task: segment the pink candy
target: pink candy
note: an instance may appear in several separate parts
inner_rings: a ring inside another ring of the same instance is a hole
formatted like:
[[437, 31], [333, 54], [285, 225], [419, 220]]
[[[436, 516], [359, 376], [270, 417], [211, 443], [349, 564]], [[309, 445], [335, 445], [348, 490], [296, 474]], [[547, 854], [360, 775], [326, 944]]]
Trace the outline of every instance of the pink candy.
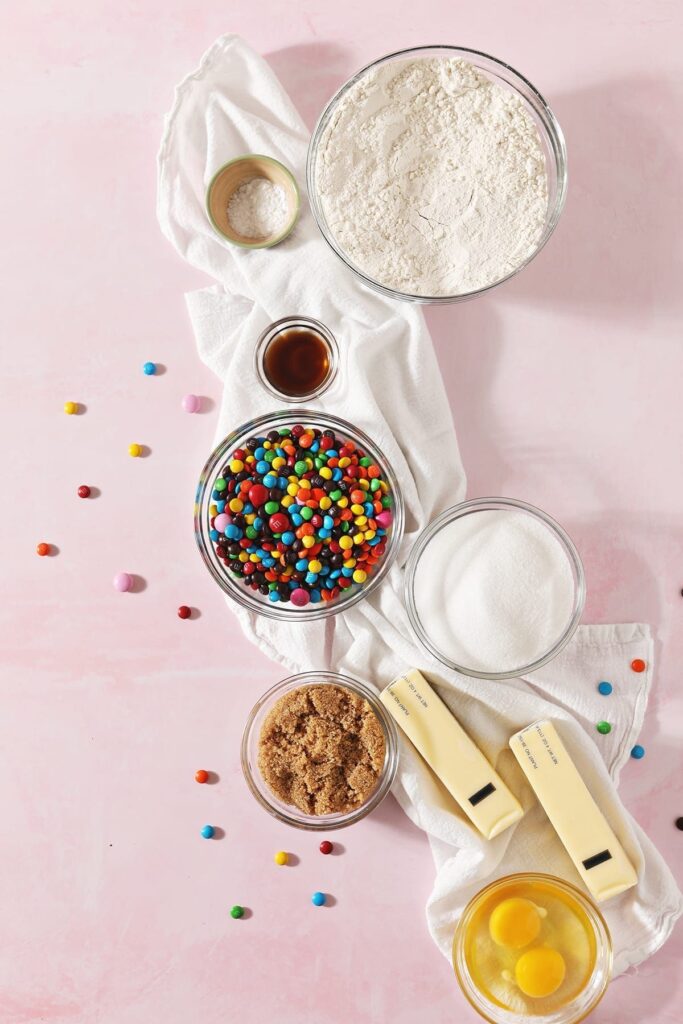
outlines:
[[114, 578], [113, 585], [116, 590], [120, 592], [125, 592], [131, 589], [133, 585], [133, 577], [131, 574], [124, 572], [119, 572]]
[[310, 594], [304, 588], [296, 588], [290, 593], [290, 602], [297, 607], [304, 607], [310, 602]]
[[187, 394], [182, 398], [181, 404], [184, 411], [188, 413], [195, 413], [199, 411], [201, 403], [199, 396], [192, 394]]
[[386, 509], [375, 516], [376, 521], [382, 529], [387, 529], [391, 524], [393, 520], [393, 516], [391, 512]]
[[220, 533], [224, 533], [226, 529], [230, 522], [230, 517], [225, 513], [220, 513], [215, 517], [213, 525], [214, 529]]

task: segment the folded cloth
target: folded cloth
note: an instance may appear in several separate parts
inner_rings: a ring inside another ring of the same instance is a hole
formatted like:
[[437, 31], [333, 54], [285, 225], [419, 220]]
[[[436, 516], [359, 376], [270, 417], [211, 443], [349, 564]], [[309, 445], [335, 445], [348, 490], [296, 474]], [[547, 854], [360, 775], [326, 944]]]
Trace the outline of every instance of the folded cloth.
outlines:
[[[273, 320], [289, 314], [307, 314], [323, 321], [339, 339], [342, 363], [334, 389], [310, 405], [342, 416], [369, 433], [388, 457], [399, 478], [406, 505], [406, 532], [398, 559], [377, 591], [342, 614], [298, 626], [257, 616], [229, 602], [249, 638], [290, 671], [333, 668], [381, 687], [409, 666], [422, 669], [513, 790], [520, 795], [528, 812], [519, 824], [488, 843], [474, 831], [407, 741], [401, 740], [400, 770], [393, 793], [412, 821], [427, 832], [438, 871], [427, 907], [428, 928], [443, 953], [448, 956], [455, 924], [467, 900], [488, 881], [512, 871], [541, 870], [578, 882], [576, 872], [508, 750], [509, 735], [537, 719], [556, 718], [578, 767], [639, 872], [638, 886], [614, 899], [604, 909], [614, 940], [616, 974], [643, 960], [663, 944], [682, 908], [681, 896], [664, 861], [618, 800], [615, 783], [641, 726], [651, 680], [652, 645], [647, 625], [584, 626], [556, 660], [527, 678], [502, 683], [468, 678], [450, 671], [430, 657], [414, 640], [401, 596], [403, 564], [419, 532], [443, 509], [465, 498], [465, 481], [447, 399], [424, 318], [416, 306], [398, 303], [365, 289], [325, 246], [304, 199], [301, 217], [290, 239], [273, 249], [246, 251], [230, 246], [213, 231], [205, 213], [205, 191], [217, 167], [243, 153], [264, 153], [283, 161], [304, 191], [308, 132], [269, 66], [237, 36], [223, 36], [209, 49], [198, 68], [177, 87], [173, 107], [166, 120], [159, 156], [158, 217], [163, 232], [188, 262], [212, 275], [217, 284], [186, 296], [201, 359], [225, 382], [217, 439], [244, 421], [272, 410], [273, 401], [252, 373], [254, 345], [261, 331]], [[614, 682], [614, 694], [607, 702], [595, 689], [601, 678]], [[595, 721], [608, 716], [613, 730], [605, 737], [596, 732]], [[629, 662], [637, 656], [648, 664], [645, 673], [632, 673]]]

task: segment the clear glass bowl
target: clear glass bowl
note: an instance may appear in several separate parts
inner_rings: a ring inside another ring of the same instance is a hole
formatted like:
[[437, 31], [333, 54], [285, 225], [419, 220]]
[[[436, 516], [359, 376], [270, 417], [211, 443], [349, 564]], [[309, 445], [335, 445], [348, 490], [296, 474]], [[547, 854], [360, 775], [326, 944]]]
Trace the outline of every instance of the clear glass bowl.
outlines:
[[[350, 607], [373, 591], [386, 575], [397, 554], [404, 528], [404, 503], [397, 478], [387, 458], [365, 433], [341, 418], [315, 411], [298, 408], [293, 408], [264, 415], [243, 424], [225, 438], [210, 455], [201, 473], [196, 492], [194, 520], [195, 537], [203, 560], [209, 571], [221, 588], [235, 601], [249, 610], [270, 618], [294, 621], [310, 621], [326, 617]], [[354, 584], [333, 600], [297, 607], [289, 603], [271, 603], [266, 596], [248, 588], [228, 571], [215, 552], [215, 546], [209, 537], [210, 523], [209, 508], [213, 500], [214, 483], [232, 450], [239, 447], [252, 435], [267, 434], [270, 430], [291, 426], [298, 423], [323, 430], [330, 429], [343, 438], [351, 440], [362, 449], [381, 467], [393, 500], [393, 521], [387, 536], [384, 554], [364, 584]]]
[[[543, 97], [533, 85], [513, 68], [491, 56], [472, 49], [442, 45], [410, 48], [386, 55], [363, 68], [347, 81], [332, 98], [323, 111], [314, 130], [309, 146], [306, 171], [309, 200], [314, 217], [325, 240], [338, 257], [368, 286], [392, 298], [411, 302], [441, 304], [463, 301], [484, 293], [508, 280], [524, 269], [548, 241], [557, 224], [565, 202], [567, 187], [567, 160], [565, 140], [561, 129], [552, 111]], [[406, 60], [433, 57], [447, 57], [466, 60], [496, 83], [512, 90], [524, 103], [537, 128], [545, 157], [548, 182], [548, 204], [544, 229], [533, 252], [511, 273], [481, 289], [452, 295], [427, 296], [410, 294], [393, 289], [371, 277], [355, 264], [339, 245], [328, 226], [316, 184], [316, 167], [320, 142], [327, 125], [335, 116], [339, 103], [351, 87], [368, 72], [384, 64]]]
[[[586, 593], [584, 572], [580, 557], [570, 537], [557, 522], [541, 510], [522, 501], [504, 498], [481, 498], [467, 501], [446, 510], [422, 531], [412, 549], [406, 567], [404, 582], [404, 599], [413, 630], [422, 644], [436, 659], [461, 674], [479, 678], [499, 680], [518, 677], [536, 670], [556, 657], [576, 632], [584, 609]], [[574, 599], [573, 610], [567, 626], [551, 647], [530, 664], [511, 666], [509, 670], [496, 672], [484, 671], [458, 664], [436, 646], [429, 634], [428, 625], [422, 621], [416, 607], [415, 594], [415, 579], [419, 560], [427, 546], [439, 531], [461, 517], [490, 510], [507, 510], [520, 511], [531, 516], [548, 528], [559, 542], [567, 557], [574, 581]]]
[[[397, 771], [399, 758], [397, 734], [395, 724], [374, 691], [359, 681], [338, 673], [323, 671], [297, 674], [280, 681], [262, 696], [251, 711], [242, 737], [241, 758], [243, 773], [250, 790], [259, 803], [278, 820], [294, 827], [314, 831], [326, 831], [347, 827], [362, 819], [380, 804], [391, 788]], [[327, 685], [342, 687], [365, 699], [369, 703], [383, 730], [385, 742], [385, 757], [383, 769], [376, 787], [364, 804], [345, 814], [307, 815], [296, 807], [283, 802], [273, 793], [262, 778], [258, 765], [258, 749], [260, 733], [266, 717], [276, 702], [285, 694], [302, 686]]]
[[[613, 954], [611, 937], [606, 922], [595, 904], [580, 890], [564, 880], [551, 875], [536, 873], [520, 873], [498, 879], [477, 893], [466, 907], [455, 931], [452, 952], [454, 970], [463, 993], [475, 1010], [491, 1024], [551, 1024], [578, 1024], [595, 1008], [602, 998], [611, 979]], [[537, 883], [559, 889], [579, 904], [592, 927], [596, 959], [592, 974], [587, 984], [574, 1000], [550, 1014], [516, 1013], [493, 1002], [477, 986], [470, 972], [466, 954], [468, 929], [474, 916], [484, 902], [501, 889], [501, 896], [515, 882]]]
[[[336, 339], [330, 330], [321, 322], [305, 316], [290, 316], [275, 321], [262, 333], [257, 342], [255, 350], [255, 372], [263, 387], [278, 399], [290, 403], [300, 403], [318, 398], [331, 387], [337, 375], [339, 360], [339, 351]], [[264, 362], [269, 345], [282, 333], [299, 327], [306, 328], [319, 335], [326, 345], [329, 365], [326, 375], [318, 387], [305, 394], [291, 396], [279, 390], [270, 380], [266, 372]]]

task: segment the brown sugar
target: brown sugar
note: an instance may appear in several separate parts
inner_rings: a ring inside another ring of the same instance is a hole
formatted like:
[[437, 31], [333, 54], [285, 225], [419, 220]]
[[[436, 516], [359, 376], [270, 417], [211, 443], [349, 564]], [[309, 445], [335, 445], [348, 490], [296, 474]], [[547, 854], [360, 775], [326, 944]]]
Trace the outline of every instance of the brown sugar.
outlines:
[[346, 813], [363, 805], [376, 787], [384, 765], [385, 741], [382, 726], [367, 700], [342, 686], [315, 684], [292, 690], [279, 699], [265, 718], [259, 737], [258, 765], [264, 781], [279, 799], [310, 815]]

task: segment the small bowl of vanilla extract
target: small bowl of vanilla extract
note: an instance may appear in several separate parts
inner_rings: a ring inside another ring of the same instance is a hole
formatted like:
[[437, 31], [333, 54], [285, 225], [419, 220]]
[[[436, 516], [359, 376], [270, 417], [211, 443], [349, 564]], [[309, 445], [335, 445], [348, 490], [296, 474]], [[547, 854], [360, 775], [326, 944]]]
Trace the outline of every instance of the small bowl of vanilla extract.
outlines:
[[262, 384], [270, 393], [287, 402], [296, 403], [317, 398], [332, 385], [338, 371], [339, 351], [335, 337], [324, 324], [314, 319], [301, 316], [289, 316], [274, 322], [260, 335], [255, 350], [255, 366], [257, 375]]

